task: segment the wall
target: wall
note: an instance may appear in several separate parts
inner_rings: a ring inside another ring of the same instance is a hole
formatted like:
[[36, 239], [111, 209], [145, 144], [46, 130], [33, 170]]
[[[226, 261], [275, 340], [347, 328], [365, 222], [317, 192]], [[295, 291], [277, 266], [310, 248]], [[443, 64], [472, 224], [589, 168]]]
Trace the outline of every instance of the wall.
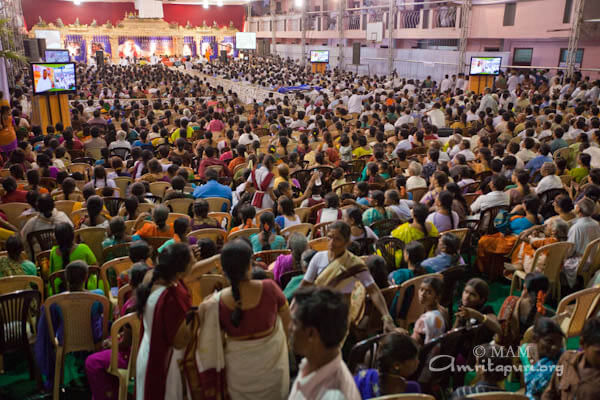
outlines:
[[[22, 8], [26, 24], [29, 29], [38, 22], [39, 15], [47, 22], [54, 22], [60, 17], [65, 24], [72, 24], [78, 16], [80, 24], [90, 24], [94, 18], [98, 24], [104, 24], [108, 20], [115, 24], [124, 18], [125, 13], [135, 12], [134, 2], [111, 2], [107, 3], [97, 2], [84, 2], [77, 6], [68, 1], [54, 0], [22, 0]], [[188, 20], [193, 25], [202, 25], [204, 20], [210, 26], [214, 20], [221, 26], [228, 26], [230, 21], [233, 21], [234, 25], [238, 30], [242, 30], [245, 16], [245, 7], [241, 5], [233, 5], [220, 7], [212, 6], [208, 9], [204, 9], [202, 5], [191, 5], [163, 4], [164, 18], [168, 23], [174, 21], [185, 26]]]

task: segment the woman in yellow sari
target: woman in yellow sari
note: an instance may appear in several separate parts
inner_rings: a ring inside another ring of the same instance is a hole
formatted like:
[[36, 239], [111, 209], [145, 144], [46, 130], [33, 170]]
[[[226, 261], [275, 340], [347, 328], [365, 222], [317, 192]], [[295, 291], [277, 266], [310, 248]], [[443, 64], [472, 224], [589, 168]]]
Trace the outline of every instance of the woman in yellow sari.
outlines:
[[[415, 205], [411, 212], [412, 214], [412, 222], [407, 222], [399, 226], [391, 232], [391, 236], [392, 236], [401, 240], [407, 244], [413, 241], [422, 239], [426, 237], [436, 237], [440, 235], [434, 224], [426, 221], [429, 214], [429, 208], [424, 204], [419, 203]], [[396, 263], [397, 268], [401, 264], [402, 256], [402, 251], [398, 250], [395, 255]], [[431, 252], [428, 256], [432, 256]]]

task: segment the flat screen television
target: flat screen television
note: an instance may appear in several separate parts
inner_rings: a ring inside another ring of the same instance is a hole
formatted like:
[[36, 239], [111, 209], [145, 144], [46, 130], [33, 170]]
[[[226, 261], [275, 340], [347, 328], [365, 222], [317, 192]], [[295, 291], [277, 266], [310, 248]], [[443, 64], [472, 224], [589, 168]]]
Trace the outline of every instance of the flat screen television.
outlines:
[[236, 44], [235, 42], [236, 49], [247, 50], [256, 50], [256, 32], [236, 32]]
[[71, 61], [69, 55], [69, 51], [65, 49], [45, 49], [45, 57], [44, 59], [46, 63], [67, 63]]
[[329, 61], [329, 51], [327, 50], [311, 50], [310, 53], [310, 57], [311, 63], [328, 63]]
[[501, 66], [502, 57], [471, 57], [470, 70], [470, 75], [499, 75]]
[[66, 63], [31, 63], [33, 87], [34, 94], [52, 94], [75, 93], [77, 89], [76, 82], [76, 65], [73, 61]]

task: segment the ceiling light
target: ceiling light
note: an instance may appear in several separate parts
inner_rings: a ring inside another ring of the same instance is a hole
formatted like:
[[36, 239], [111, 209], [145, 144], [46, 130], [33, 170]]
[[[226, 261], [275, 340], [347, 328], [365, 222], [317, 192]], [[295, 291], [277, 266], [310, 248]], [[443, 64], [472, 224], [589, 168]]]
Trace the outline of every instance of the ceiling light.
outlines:
[[205, 0], [203, 6], [203, 8], [208, 9], [209, 7], [208, 0]]

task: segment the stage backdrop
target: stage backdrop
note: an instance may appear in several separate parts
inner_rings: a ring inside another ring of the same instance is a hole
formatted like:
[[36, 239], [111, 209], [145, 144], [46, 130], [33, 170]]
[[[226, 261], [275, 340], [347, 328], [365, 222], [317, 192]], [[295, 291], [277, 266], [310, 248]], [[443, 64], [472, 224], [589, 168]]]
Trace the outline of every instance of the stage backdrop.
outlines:
[[79, 62], [86, 62], [87, 58], [86, 57], [86, 42], [83, 37], [84, 36], [78, 35], [67, 35], [65, 42], [65, 49], [68, 50], [72, 60]]
[[96, 51], [103, 51], [106, 55], [112, 56], [112, 51], [109, 36], [104, 35], [102, 36], [94, 36], [91, 45], [91, 54], [93, 57], [96, 53]]
[[[37, 23], [40, 15], [47, 22], [55, 22], [57, 18], [61, 18], [64, 24], [73, 24], [78, 17], [81, 24], [90, 24], [95, 19], [99, 25], [105, 24], [108, 19], [114, 25], [128, 13], [136, 12], [133, 2], [83, 2], [77, 7], [71, 1], [54, 0], [22, 0], [22, 7], [26, 25], [28, 29]], [[244, 5], [212, 6], [207, 10], [200, 5], [163, 4], [164, 20], [168, 22], [177, 22], [184, 27], [188, 21], [194, 26], [202, 26], [204, 21], [210, 27], [216, 20], [218, 27], [227, 26], [231, 20], [238, 30], [243, 30], [245, 12]]]
[[149, 57], [154, 54], [158, 56], [165, 55], [169, 56], [174, 54], [173, 37], [129, 37], [121, 36], [117, 39], [119, 44], [118, 53], [119, 57], [131, 57], [129, 58]]

